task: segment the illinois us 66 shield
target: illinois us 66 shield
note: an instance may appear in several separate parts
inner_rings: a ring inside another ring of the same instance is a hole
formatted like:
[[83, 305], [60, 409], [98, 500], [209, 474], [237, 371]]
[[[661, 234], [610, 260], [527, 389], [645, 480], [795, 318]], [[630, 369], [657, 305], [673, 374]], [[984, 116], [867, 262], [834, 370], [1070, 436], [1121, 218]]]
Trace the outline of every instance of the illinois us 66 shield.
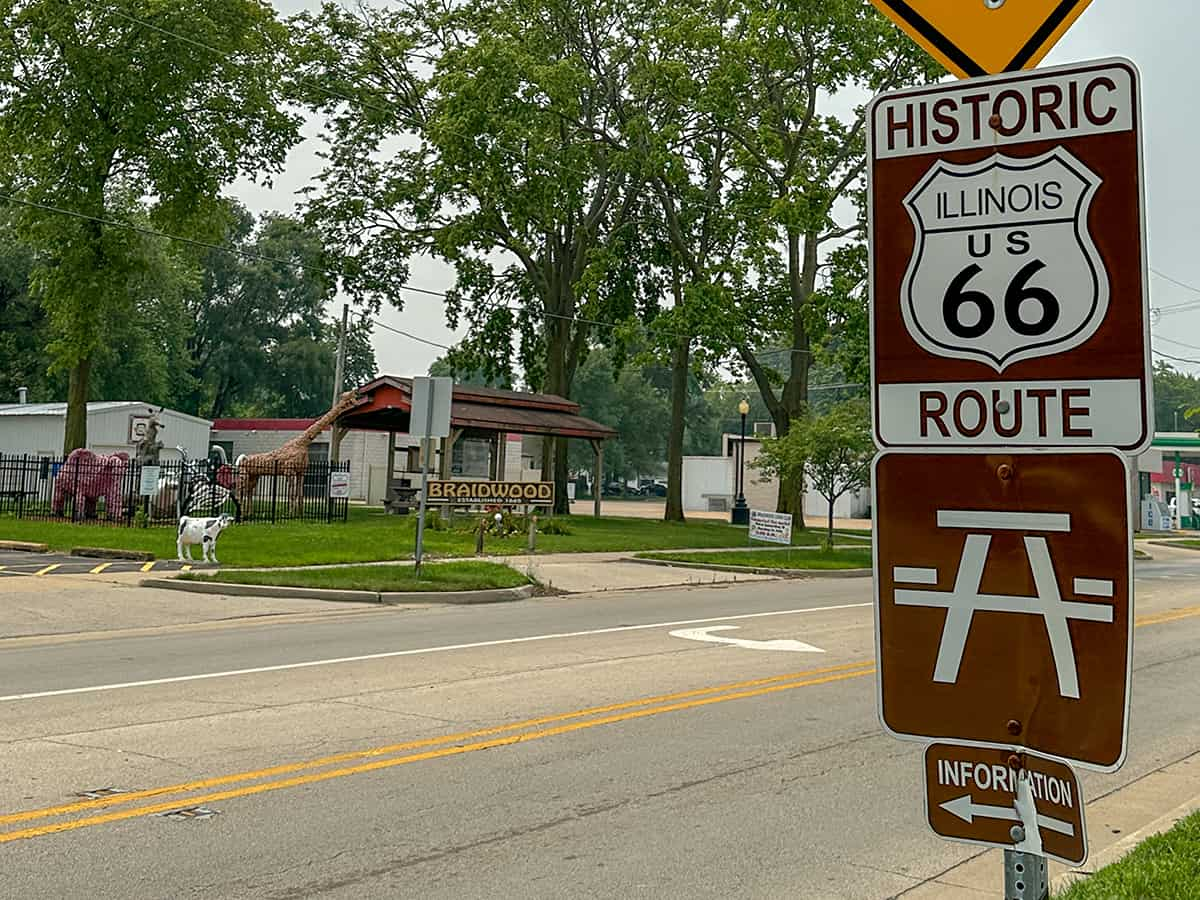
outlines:
[[871, 105], [869, 128], [873, 377], [876, 441], [882, 447], [1080, 446], [1141, 450], [1152, 437], [1144, 250], [1139, 81], [1135, 67], [1125, 60], [1113, 60], [912, 89], [883, 95]]

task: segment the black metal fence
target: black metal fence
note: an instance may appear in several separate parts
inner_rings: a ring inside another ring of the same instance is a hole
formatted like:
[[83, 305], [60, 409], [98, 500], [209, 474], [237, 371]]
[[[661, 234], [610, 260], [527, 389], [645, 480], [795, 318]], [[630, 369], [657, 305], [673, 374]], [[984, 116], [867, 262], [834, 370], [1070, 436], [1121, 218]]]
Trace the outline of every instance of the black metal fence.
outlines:
[[240, 468], [212, 460], [166, 461], [153, 468], [118, 456], [77, 455], [68, 460], [0, 454], [0, 515], [33, 520], [82, 522], [120, 526], [176, 524], [180, 515], [207, 516], [227, 514], [242, 522], [302, 521], [327, 523], [347, 520], [348, 498], [332, 496], [336, 473], [344, 473], [336, 481], [347, 481], [350, 465], [311, 461], [302, 472], [280, 463], [251, 463]]

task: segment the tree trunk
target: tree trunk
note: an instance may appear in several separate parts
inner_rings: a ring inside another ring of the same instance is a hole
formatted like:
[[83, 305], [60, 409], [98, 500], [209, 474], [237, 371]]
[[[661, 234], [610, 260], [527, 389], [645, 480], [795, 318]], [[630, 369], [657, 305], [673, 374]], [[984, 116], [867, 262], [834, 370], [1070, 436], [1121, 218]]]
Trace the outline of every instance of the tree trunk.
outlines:
[[793, 514], [793, 528], [797, 530], [804, 530], [804, 476], [789, 472], [780, 476], [777, 512]]
[[554, 456], [555, 503], [554, 508], [555, 515], [570, 515], [570, 500], [568, 490], [568, 438], [556, 438], [554, 442], [555, 449]]
[[668, 450], [667, 494], [664, 521], [685, 522], [685, 517], [682, 500], [683, 448], [688, 388], [690, 341], [685, 338], [679, 340], [674, 350], [672, 364], [671, 409]]
[[[546, 393], [564, 397], [568, 397], [569, 387], [567, 380], [567, 358], [570, 340], [570, 323], [559, 318], [550, 318], [546, 326], [546, 346], [547, 356]], [[547, 438], [553, 446], [544, 456], [547, 462], [552, 462], [552, 467], [543, 471], [543, 478], [551, 477], [555, 484], [554, 514], [559, 515], [570, 515], [570, 506], [567, 485], [568, 477], [567, 438]]]
[[90, 372], [92, 361], [89, 357], [80, 361], [70, 369], [69, 377], [68, 400], [66, 415], [63, 453], [65, 458], [71, 451], [87, 446], [87, 406], [90, 384]]
[[832, 552], [834, 543], [834, 500], [830, 500], [828, 504], [828, 522], [827, 537], [828, 549]]
[[[791, 228], [788, 233], [788, 280], [792, 306], [792, 334], [789, 376], [783, 387], [774, 418], [778, 435], [782, 437], [788, 433], [792, 424], [799, 421], [807, 414], [809, 375], [812, 359], [810, 342], [805, 321], [805, 309], [814, 288], [818, 264], [816, 236]], [[802, 476], [780, 479], [777, 511], [794, 515], [794, 527], [804, 529], [804, 482]]]

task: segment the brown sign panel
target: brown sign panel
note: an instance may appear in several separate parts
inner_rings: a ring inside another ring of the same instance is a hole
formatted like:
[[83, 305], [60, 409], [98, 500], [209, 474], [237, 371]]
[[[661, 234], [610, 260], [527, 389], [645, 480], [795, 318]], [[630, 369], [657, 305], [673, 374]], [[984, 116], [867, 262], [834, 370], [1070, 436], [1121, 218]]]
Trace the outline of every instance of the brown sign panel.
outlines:
[[1061, 452], [1014, 453], [944, 452], [925, 454], [886, 451], [877, 458], [874, 472], [876, 620], [880, 717], [886, 729], [899, 737], [1020, 747], [1104, 771], [1117, 770], [1125, 758], [1132, 632], [1132, 548], [1127, 497], [1129, 480], [1126, 459], [1115, 452]]
[[516, 504], [547, 505], [554, 502], [554, 482], [450, 481], [430, 481], [427, 486], [427, 503], [492, 504]]
[[881, 447], [1113, 447], [1132, 452], [1145, 448], [1152, 436], [1139, 79], [1132, 62], [1111, 60], [903, 90], [877, 97], [870, 111], [871, 332], [876, 443]]
[[[1077, 778], [1068, 765], [1027, 752], [1015, 754], [1009, 748], [932, 744], [925, 752], [925, 787], [927, 820], [933, 831], [944, 838], [1006, 849], [1019, 849], [1051, 857], [1072, 866], [1082, 865], [1088, 858], [1083, 799]], [[1037, 823], [1036, 835], [1029, 832], [1034, 817]]]

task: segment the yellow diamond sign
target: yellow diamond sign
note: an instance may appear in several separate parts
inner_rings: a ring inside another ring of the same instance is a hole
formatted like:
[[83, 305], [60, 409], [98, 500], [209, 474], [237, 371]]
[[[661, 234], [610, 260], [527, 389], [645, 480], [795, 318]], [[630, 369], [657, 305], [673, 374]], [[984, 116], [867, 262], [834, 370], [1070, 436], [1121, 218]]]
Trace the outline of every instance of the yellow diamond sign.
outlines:
[[962, 78], [1033, 68], [1082, 13], [1092, 0], [871, 0], [875, 5], [949, 70]]

